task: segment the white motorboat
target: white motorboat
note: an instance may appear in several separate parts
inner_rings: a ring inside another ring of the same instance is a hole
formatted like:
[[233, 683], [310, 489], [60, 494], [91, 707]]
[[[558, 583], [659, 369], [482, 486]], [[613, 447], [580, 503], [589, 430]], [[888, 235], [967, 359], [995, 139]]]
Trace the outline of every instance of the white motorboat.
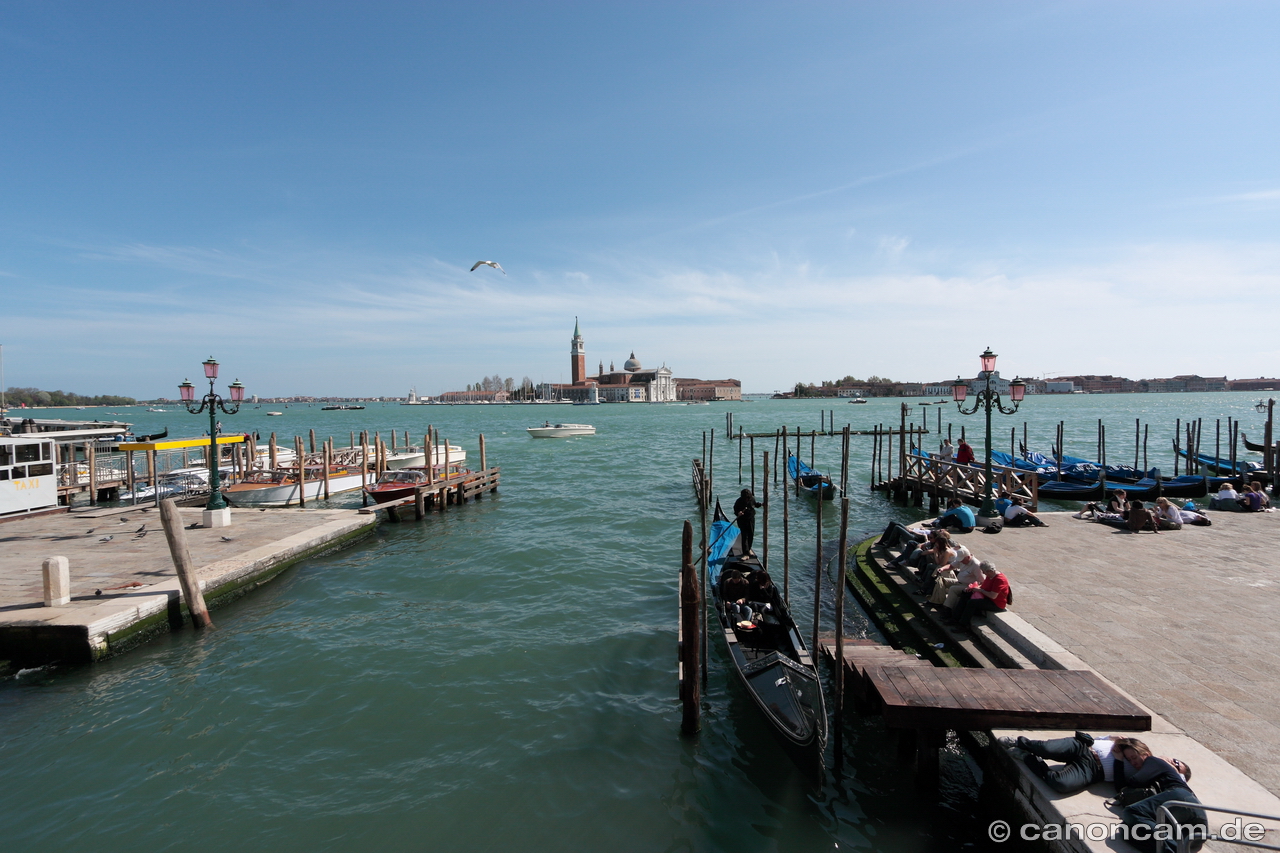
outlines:
[[[193, 495], [207, 494], [209, 490], [209, 468], [201, 466], [197, 466], [173, 470], [158, 476], [159, 495], [161, 499], [171, 497], [180, 498]], [[156, 499], [156, 489], [149, 484], [136, 483], [133, 492], [123, 491], [118, 495], [118, 500], [124, 504]], [[233, 473], [232, 467], [220, 467], [219, 472], [220, 478], [230, 479]]]
[[594, 435], [596, 431], [594, 426], [581, 424], [551, 424], [547, 421], [543, 426], [527, 428], [528, 434], [534, 438], [550, 438], [580, 436]]
[[[399, 448], [394, 452], [389, 452], [386, 461], [386, 468], [392, 470], [414, 467], [421, 467], [426, 465], [426, 451], [421, 447], [412, 446], [407, 448]], [[449, 444], [447, 448], [447, 461], [450, 466], [463, 463], [466, 459], [466, 452], [460, 446]], [[442, 443], [433, 447], [432, 462], [433, 467], [440, 467], [446, 464], [446, 447]]]
[[[285, 507], [299, 503], [299, 486], [296, 467], [292, 469], [258, 471], [250, 473], [242, 482], [223, 488], [223, 494], [228, 503], [237, 507]], [[359, 466], [334, 465], [329, 468], [329, 493], [333, 494], [358, 489], [367, 481], [369, 477], [362, 477]], [[324, 469], [322, 465], [307, 464], [306, 468], [305, 495], [306, 500], [320, 500], [324, 491]]]

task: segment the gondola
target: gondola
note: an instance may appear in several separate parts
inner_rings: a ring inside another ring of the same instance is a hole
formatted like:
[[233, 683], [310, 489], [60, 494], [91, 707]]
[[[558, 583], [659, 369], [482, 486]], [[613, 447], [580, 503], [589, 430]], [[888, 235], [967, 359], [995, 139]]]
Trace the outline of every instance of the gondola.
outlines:
[[167, 427], [160, 433], [150, 435], [136, 436], [133, 440], [136, 442], [149, 442], [161, 440], [168, 437], [168, 429]]
[[816, 472], [802, 461], [793, 455], [788, 455], [788, 474], [794, 482], [798, 479], [801, 490], [816, 498], [819, 497], [823, 500], [833, 500], [836, 492], [836, 488], [829, 476]]
[[1100, 501], [1106, 496], [1106, 485], [1100, 482], [1090, 485], [1065, 481], [1050, 481], [1039, 483], [1038, 488], [1038, 495], [1039, 499], [1086, 501]]
[[1265, 453], [1267, 448], [1265, 444], [1261, 444], [1249, 441], [1242, 431], [1240, 435], [1247, 450], [1260, 453]]
[[[1194, 456], [1194, 464], [1207, 469], [1213, 474], [1221, 476], [1233, 475], [1238, 476], [1242, 475], [1264, 482], [1269, 482], [1270, 478], [1265, 470], [1265, 466], [1260, 463], [1238, 459], [1234, 466], [1229, 458], [1215, 457], [1207, 454], [1199, 453]], [[1179, 456], [1189, 460], [1189, 468], [1192, 463], [1192, 457], [1186, 449], [1179, 448], [1177, 452]]]
[[750, 602], [753, 611], [751, 620], [739, 620], [728, 608], [722, 596], [722, 575], [728, 569], [737, 569], [747, 576], [763, 570], [757, 557], [743, 555], [737, 524], [726, 519], [718, 500], [710, 535], [707, 569], [711, 596], [729, 657], [744, 688], [796, 762], [809, 771], [816, 772], [822, 765], [827, 726], [822, 688], [814, 661], [778, 590], [774, 587], [766, 602]]

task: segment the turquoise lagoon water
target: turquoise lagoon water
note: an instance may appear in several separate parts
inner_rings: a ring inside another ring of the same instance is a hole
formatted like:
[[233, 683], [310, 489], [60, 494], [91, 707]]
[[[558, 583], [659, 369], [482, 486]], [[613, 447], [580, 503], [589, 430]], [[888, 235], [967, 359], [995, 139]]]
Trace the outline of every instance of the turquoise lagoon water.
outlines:
[[[347, 850], [926, 851], [982, 849], [984, 834], [975, 813], [975, 772], [958, 752], [947, 756], [942, 805], [923, 806], [877, 720], [854, 720], [846, 726], [844, 774], [815, 783], [799, 774], [748, 705], [713, 643], [702, 735], [681, 738], [675, 678], [676, 580], [681, 522], [696, 519], [689, 472], [705, 431], [716, 430], [716, 469], [722, 497], [737, 492], [737, 448], [722, 439], [726, 410], [748, 431], [817, 426], [821, 409], [858, 428], [897, 421], [897, 399], [860, 404], [770, 401], [704, 406], [409, 407], [373, 405], [356, 413], [292, 406], [273, 419], [251, 406], [223, 420], [229, 430], [346, 436], [352, 429], [424, 431], [430, 422], [477, 460], [477, 433], [486, 433], [490, 461], [504, 469], [501, 495], [415, 523], [382, 525], [374, 536], [340, 553], [304, 562], [245, 599], [214, 613], [218, 629], [202, 635], [182, 630], [99, 666], [26, 672], [0, 683], [0, 808], [7, 851], [175, 851], [198, 843], [236, 850], [307, 851]], [[1067, 420], [1067, 451], [1091, 457], [1100, 417], [1109, 426], [1109, 459], [1132, 461], [1134, 418], [1151, 423], [1150, 462], [1170, 468], [1174, 418], [1205, 417], [1208, 448], [1215, 418], [1240, 417], [1248, 432], [1262, 434], [1249, 394], [1032, 397], [1015, 417], [997, 417], [1000, 448], [1026, 419], [1033, 448], [1047, 448], [1058, 419]], [[915, 520], [921, 514], [868, 492], [871, 438], [856, 438], [851, 458], [851, 539], [879, 531], [888, 519]], [[815, 557], [814, 505], [792, 506], [792, 593], [800, 613], [811, 599]], [[142, 432], [200, 433], [202, 417], [117, 409]], [[523, 428], [546, 419], [594, 422], [599, 435], [565, 440], [531, 440]], [[837, 470], [838, 439], [817, 440], [817, 467]], [[980, 429], [980, 419], [959, 417], [948, 405], [942, 422]], [[780, 512], [771, 521], [775, 575], [780, 559]], [[834, 540], [837, 512], [824, 507], [824, 539]], [[846, 622], [851, 634], [868, 634], [865, 618], [855, 611]], [[354, 507], [360, 498], [350, 493], [332, 503]], [[42, 416], [94, 416], [68, 409]]]

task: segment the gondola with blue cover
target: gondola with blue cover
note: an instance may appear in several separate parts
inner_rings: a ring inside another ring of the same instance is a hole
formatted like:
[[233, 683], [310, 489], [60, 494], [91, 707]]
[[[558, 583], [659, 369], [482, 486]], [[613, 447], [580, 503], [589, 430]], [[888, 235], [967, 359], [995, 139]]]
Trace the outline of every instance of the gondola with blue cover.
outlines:
[[837, 490], [830, 477], [815, 471], [795, 456], [789, 454], [787, 462], [788, 475], [795, 481], [799, 482], [801, 491], [821, 500], [833, 500]]

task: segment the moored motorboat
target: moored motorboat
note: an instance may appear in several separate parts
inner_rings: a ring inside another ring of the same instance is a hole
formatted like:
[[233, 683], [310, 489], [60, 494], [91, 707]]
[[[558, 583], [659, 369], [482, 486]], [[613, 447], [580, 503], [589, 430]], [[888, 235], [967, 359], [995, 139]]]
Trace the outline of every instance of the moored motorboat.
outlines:
[[[389, 452], [386, 459], [386, 469], [400, 469], [414, 467], [421, 467], [426, 465], [426, 451], [421, 447], [412, 446], [399, 448], [393, 452]], [[462, 463], [466, 460], [466, 451], [458, 445], [449, 444], [446, 449], [445, 444], [439, 444], [433, 447], [432, 464], [438, 467], [443, 465], [447, 462], [451, 465]]]
[[596, 431], [595, 426], [582, 424], [551, 424], [547, 422], [541, 427], [533, 427], [527, 428], [528, 434], [534, 438], [552, 438], [595, 435]]
[[737, 525], [726, 518], [718, 502], [711, 529], [707, 568], [710, 593], [725, 645], [740, 683], [797, 763], [814, 772], [821, 767], [827, 727], [823, 693], [816, 666], [780, 593], [771, 583], [767, 592], [743, 606], [751, 612], [747, 619], [724, 594], [725, 573], [734, 568], [748, 578], [766, 576], [757, 557], [743, 554]]
[[429, 475], [426, 467], [403, 468], [385, 471], [376, 483], [366, 486], [364, 490], [376, 503], [381, 504], [412, 497], [420, 487], [447, 480], [450, 488], [468, 482], [476, 476], [474, 472], [451, 464], [447, 478], [441, 465]]
[[[306, 464], [304, 468], [305, 480], [300, 489], [297, 468], [268, 470], [251, 472], [240, 482], [222, 489], [223, 494], [228, 503], [238, 507], [284, 507], [298, 504], [300, 495], [307, 500], [315, 500], [323, 497], [325, 489], [325, 470], [322, 464]], [[363, 479], [359, 465], [331, 465], [328, 471], [328, 490], [330, 495], [361, 488]]]

